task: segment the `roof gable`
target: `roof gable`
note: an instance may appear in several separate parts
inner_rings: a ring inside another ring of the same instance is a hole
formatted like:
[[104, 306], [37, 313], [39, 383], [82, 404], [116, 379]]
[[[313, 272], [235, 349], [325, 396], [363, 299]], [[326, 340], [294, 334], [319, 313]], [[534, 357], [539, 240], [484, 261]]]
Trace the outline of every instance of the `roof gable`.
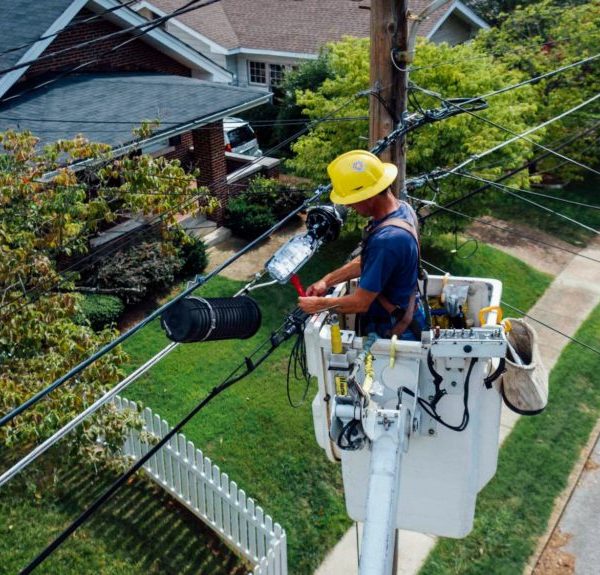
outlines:
[[[196, 11], [179, 16], [177, 20], [232, 54], [241, 50], [271, 51], [304, 54], [316, 54], [325, 43], [338, 40], [345, 36], [368, 37], [370, 32], [370, 21], [369, 0], [253, 0], [250, 8], [247, 0], [223, 0]], [[419, 35], [429, 37], [446, 18], [463, 4], [457, 1], [440, 8], [421, 24]], [[144, 0], [145, 4], [154, 6], [165, 13], [177, 8], [178, 0]], [[409, 5], [411, 13], [418, 14], [430, 4], [430, 0], [411, 0]], [[479, 27], [482, 21], [475, 16], [474, 25]]]
[[[56, 38], [59, 31], [73, 23], [77, 15], [84, 7], [90, 9], [101, 17], [124, 29], [146, 23], [144, 18], [118, 0], [44, 0], [44, 10], [40, 10], [40, 0], [0, 0], [0, 12], [9, 16], [0, 20], [0, 52], [7, 52], [0, 56], [0, 69], [32, 61], [41, 56]], [[201, 69], [209, 71], [220, 81], [230, 81], [232, 74], [207, 57], [170, 34], [159, 26], [142, 35], [140, 39], [191, 69]], [[28, 71], [28, 65], [0, 76], [0, 98]], [[35, 38], [43, 38], [35, 43]]]
[[[35, 59], [43, 52], [54, 39], [54, 33], [68, 25], [85, 4], [87, 0], [44, 0], [44, 6], [41, 10], [39, 0], [0, 0], [0, 12], [3, 16], [0, 21], [0, 68], [5, 68]], [[24, 67], [0, 76], [0, 96], [4, 95], [20, 78], [28, 69]]]

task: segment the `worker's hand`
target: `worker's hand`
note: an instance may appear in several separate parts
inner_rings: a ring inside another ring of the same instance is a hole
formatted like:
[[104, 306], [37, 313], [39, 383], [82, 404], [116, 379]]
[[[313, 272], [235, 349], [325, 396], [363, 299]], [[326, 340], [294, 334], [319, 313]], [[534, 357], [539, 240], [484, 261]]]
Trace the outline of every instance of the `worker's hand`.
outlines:
[[326, 295], [328, 287], [325, 281], [321, 279], [309, 286], [306, 291], [306, 296], [316, 296], [320, 297]]
[[324, 298], [318, 297], [298, 297], [298, 307], [308, 314], [314, 314], [324, 310], [327, 306], [327, 302]]

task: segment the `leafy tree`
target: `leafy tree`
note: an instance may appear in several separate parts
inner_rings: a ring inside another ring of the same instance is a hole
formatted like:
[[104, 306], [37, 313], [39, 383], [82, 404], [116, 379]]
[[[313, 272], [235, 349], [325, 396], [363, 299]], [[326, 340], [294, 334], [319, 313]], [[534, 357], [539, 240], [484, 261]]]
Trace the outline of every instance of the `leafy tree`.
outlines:
[[[466, 0], [466, 4], [473, 9], [490, 24], [496, 24], [500, 21], [509, 17], [516, 10], [523, 7], [537, 6], [540, 0]], [[582, 4], [585, 0], [563, 0], [555, 3], [561, 8], [565, 6]]]
[[[186, 174], [178, 163], [142, 156], [114, 159], [106, 145], [90, 143], [82, 137], [67, 141], [58, 141], [39, 150], [38, 141], [31, 133], [0, 133], [0, 203], [2, 214], [0, 221], [0, 413], [6, 413], [45, 387], [116, 335], [110, 328], [96, 334], [90, 327], [79, 325], [81, 295], [64, 292], [73, 286], [74, 277], [61, 275], [60, 262], [67, 256], [86, 253], [88, 236], [95, 231], [100, 223], [113, 220], [117, 210], [149, 212], [165, 215], [165, 224], [173, 222], [180, 203], [186, 202], [196, 209], [205, 209], [215, 204], [203, 190], [196, 189], [195, 174]], [[94, 363], [68, 385], [62, 386], [0, 430], [0, 444], [16, 447], [38, 442], [51, 434], [91, 403], [121, 377], [120, 366], [126, 357], [118, 347]], [[66, 439], [72, 451], [88, 454], [88, 460], [97, 461], [109, 457], [121, 443], [123, 430], [135, 420], [134, 416], [108, 407], [100, 411]], [[70, 165], [81, 158], [102, 163], [101, 168], [77, 175]], [[191, 200], [198, 195], [206, 198], [203, 208]]]
[[[511, 69], [521, 71], [528, 77], [538, 76], [600, 52], [600, 2], [596, 0], [573, 6], [563, 6], [568, 3], [552, 0], [544, 0], [518, 9], [503, 21], [501, 25], [481, 34], [475, 41], [481, 48], [496, 55], [498, 60]], [[541, 81], [533, 89], [533, 96], [539, 105], [535, 120], [540, 122], [549, 119], [597, 94], [600, 90], [600, 81], [597, 74], [598, 62], [594, 61]], [[544, 140], [549, 146], [597, 122], [598, 107], [597, 103], [548, 126]], [[593, 133], [568, 149], [568, 155], [586, 163], [594, 162], [598, 158], [597, 134]], [[565, 178], [572, 178], [580, 169], [567, 164], [561, 167], [561, 175]], [[561, 163], [560, 159], [552, 158], [544, 162], [543, 169], [547, 170]]]
[[[412, 79], [417, 85], [449, 97], [474, 96], [494, 90], [523, 78], [522, 72], [513, 70], [489, 57], [479, 45], [467, 44], [451, 47], [446, 44], [436, 45], [422, 40], [418, 46]], [[506, 140], [509, 136], [501, 129], [489, 126], [468, 114], [462, 115], [422, 128], [410, 135], [408, 147], [408, 175], [426, 172], [438, 167], [452, 166], [475, 154]], [[297, 92], [297, 101], [309, 117], [316, 119], [331, 113], [348, 101], [349, 96], [367, 88], [369, 81], [369, 40], [348, 39], [328, 46], [329, 66], [333, 75], [316, 88]], [[288, 162], [298, 174], [322, 181], [326, 178], [326, 165], [340, 153], [355, 148], [365, 148], [367, 144], [368, 126], [366, 122], [320, 123], [309, 135], [302, 137], [293, 147], [296, 157]], [[532, 125], [537, 113], [537, 104], [532, 87], [525, 87], [517, 91], [499, 95], [490, 100], [490, 108], [478, 114], [519, 133]], [[491, 157], [493, 164], [475, 164], [479, 173], [488, 177], [496, 176], [511, 168], [521, 165], [531, 155], [533, 144], [520, 140], [504, 148]], [[444, 180], [443, 189], [444, 202], [460, 195], [472, 185], [465, 180], [454, 177]], [[364, 98], [352, 101], [340, 114], [348, 116], [368, 114], [368, 100]], [[438, 107], [440, 103], [438, 99], [414, 91], [414, 95], [423, 107]], [[527, 174], [521, 174], [512, 181], [526, 185]], [[530, 136], [534, 140], [540, 139], [543, 134], [542, 130]]]

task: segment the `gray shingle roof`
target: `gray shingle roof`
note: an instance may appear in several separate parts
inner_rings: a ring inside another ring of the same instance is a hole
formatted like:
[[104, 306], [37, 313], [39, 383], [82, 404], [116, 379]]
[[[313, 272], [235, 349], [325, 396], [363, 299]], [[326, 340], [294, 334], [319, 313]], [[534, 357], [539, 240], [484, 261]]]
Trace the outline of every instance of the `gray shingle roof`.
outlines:
[[217, 119], [230, 115], [232, 111], [242, 106], [251, 107], [263, 101], [268, 96], [264, 91], [207, 82], [185, 77], [153, 74], [91, 74], [64, 78], [44, 89], [33, 92], [8, 105], [0, 107], [0, 132], [8, 129], [29, 130], [42, 139], [42, 143], [71, 137], [82, 132], [90, 140], [107, 143], [116, 148], [133, 140], [132, 130], [144, 120], [160, 119], [162, 123], [159, 132], [203, 118]]
[[[370, 0], [269, 0], [221, 0], [221, 1], [201, 9], [187, 13], [178, 17], [183, 23], [227, 49], [246, 48], [258, 50], [269, 50], [315, 54], [325, 43], [339, 40], [344, 36], [368, 37], [370, 28], [370, 11], [359, 7], [369, 7]], [[440, 19], [451, 8], [447, 5], [436, 11], [421, 27], [420, 35], [426, 36]], [[178, 8], [179, 0], [148, 0], [166, 13]], [[413, 13], [418, 13], [429, 4], [431, 0], [411, 0], [410, 8]]]
[[[63, 13], [73, 2], [73, 0], [28, 0], [0, 0], [0, 53], [34, 41], [44, 34], [48, 29]], [[0, 68], [5, 68], [16, 64], [29, 48], [29, 46], [0, 55]]]

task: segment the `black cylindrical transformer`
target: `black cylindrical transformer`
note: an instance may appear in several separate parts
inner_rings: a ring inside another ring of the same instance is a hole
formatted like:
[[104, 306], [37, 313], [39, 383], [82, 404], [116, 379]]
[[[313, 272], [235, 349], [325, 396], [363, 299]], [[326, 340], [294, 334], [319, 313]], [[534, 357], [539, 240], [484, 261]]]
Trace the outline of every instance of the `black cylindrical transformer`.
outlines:
[[223, 298], [203, 298], [195, 296], [191, 296], [182, 299], [167, 309], [161, 316], [161, 324], [166, 333], [168, 338], [175, 342], [186, 343], [232, 339], [246, 339], [252, 337], [260, 327], [262, 318], [260, 309], [256, 301], [247, 296]]

